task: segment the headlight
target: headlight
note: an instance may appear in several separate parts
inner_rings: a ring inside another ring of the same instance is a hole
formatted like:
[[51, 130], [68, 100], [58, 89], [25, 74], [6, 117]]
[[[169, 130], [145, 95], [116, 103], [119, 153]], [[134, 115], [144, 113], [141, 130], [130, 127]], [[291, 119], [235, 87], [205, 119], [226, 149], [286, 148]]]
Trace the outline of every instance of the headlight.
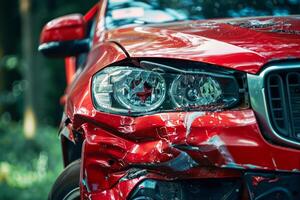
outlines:
[[94, 77], [93, 82], [93, 92], [94, 98], [99, 108], [105, 111], [113, 111], [122, 113], [127, 112], [131, 112], [135, 113], [146, 112], [152, 111], [160, 106], [163, 102], [165, 98], [166, 92], [166, 84], [164, 79], [160, 73], [128, 67], [112, 67], [106, 69], [102, 71]]
[[150, 70], [133, 67], [113, 66], [105, 69], [99, 72], [93, 77], [92, 86], [92, 93], [95, 106], [98, 110], [111, 113], [122, 114], [143, 114], [164, 111], [169, 111], [180, 110], [184, 111], [195, 110], [207, 110], [227, 108], [235, 104], [239, 101], [239, 86], [234, 76], [206, 72], [188, 71], [184, 73], [170, 72], [166, 73], [161, 70]]
[[171, 87], [171, 96], [174, 103], [176, 105], [179, 107], [196, 106], [203, 106], [215, 103], [221, 98], [222, 94], [222, 90], [220, 85], [218, 81], [214, 78], [209, 76], [199, 75], [180, 75], [176, 78]]

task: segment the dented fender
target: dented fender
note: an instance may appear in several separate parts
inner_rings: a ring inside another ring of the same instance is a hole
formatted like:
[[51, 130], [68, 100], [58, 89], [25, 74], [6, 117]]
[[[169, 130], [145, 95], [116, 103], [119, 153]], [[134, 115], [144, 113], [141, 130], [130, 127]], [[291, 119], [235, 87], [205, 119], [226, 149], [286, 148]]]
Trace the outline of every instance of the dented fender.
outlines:
[[[128, 169], [134, 168], [145, 169], [167, 178], [209, 178], [232, 177], [241, 176], [240, 171], [247, 170], [258, 170], [284, 172], [300, 172], [300, 161], [299, 150], [295, 150], [270, 144], [263, 138], [252, 110], [247, 109], [238, 111], [208, 112], [190, 112], [166, 113], [137, 117], [120, 116], [97, 112], [92, 116], [80, 116], [83, 123], [81, 127], [86, 135], [83, 150], [82, 178], [91, 192], [99, 192], [107, 190], [117, 183], [128, 173]], [[200, 173], [204, 170], [210, 171], [213, 173]]]

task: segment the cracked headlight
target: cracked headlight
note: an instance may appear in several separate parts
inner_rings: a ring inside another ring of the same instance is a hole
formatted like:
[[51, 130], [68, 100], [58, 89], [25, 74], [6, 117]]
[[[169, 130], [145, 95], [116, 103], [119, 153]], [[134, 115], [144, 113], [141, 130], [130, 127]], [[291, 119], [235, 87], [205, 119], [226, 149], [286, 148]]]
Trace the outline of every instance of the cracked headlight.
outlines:
[[110, 67], [112, 68], [107, 68], [96, 75], [93, 80], [93, 94], [96, 104], [101, 110], [108, 111], [113, 111], [122, 113], [127, 112], [131, 112], [135, 113], [146, 112], [152, 111], [159, 107], [163, 102], [165, 98], [166, 92], [166, 84], [164, 79], [160, 73], [140, 69], [136, 68], [126, 67]]
[[111, 113], [122, 114], [144, 114], [165, 111], [169, 111], [212, 110], [228, 108], [235, 104], [239, 101], [239, 86], [234, 76], [230, 75], [225, 75], [214, 73], [187, 71], [179, 73], [178, 71], [170, 72], [166, 72], [163, 70], [154, 69], [150, 70], [133, 67], [117, 66], [113, 66], [105, 69], [99, 72], [93, 77], [92, 86], [92, 93], [95, 106], [98, 110]]
[[203, 106], [215, 103], [221, 98], [223, 92], [219, 82], [215, 78], [207, 76], [199, 75], [181, 75], [176, 78], [171, 87], [171, 97], [175, 105], [180, 107], [195, 106]]

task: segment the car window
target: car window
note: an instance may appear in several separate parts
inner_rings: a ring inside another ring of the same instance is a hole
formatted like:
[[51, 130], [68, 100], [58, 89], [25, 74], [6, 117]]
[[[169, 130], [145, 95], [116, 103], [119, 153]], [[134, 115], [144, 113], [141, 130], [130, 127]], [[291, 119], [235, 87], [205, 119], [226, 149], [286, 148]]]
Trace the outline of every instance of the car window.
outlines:
[[187, 16], [183, 13], [170, 8], [160, 8], [149, 3], [138, 1], [130, 1], [111, 0], [108, 5], [108, 9], [106, 15], [106, 27], [109, 29], [115, 28], [121, 26], [133, 24], [138, 24], [159, 23], [169, 22], [187, 19]]
[[175, 21], [187, 19], [194, 20], [216, 18], [224, 18], [256, 16], [282, 16], [295, 14], [299, 14], [300, 9], [300, 0], [286, 0], [282, 1], [278, 0], [263, 0], [265, 1], [257, 0], [248, 1], [240, 0], [194, 0], [137, 0], [139, 1], [131, 0], [109, 0], [106, 16], [106, 29], [113, 29], [122, 26], [136, 24], [159, 23]]

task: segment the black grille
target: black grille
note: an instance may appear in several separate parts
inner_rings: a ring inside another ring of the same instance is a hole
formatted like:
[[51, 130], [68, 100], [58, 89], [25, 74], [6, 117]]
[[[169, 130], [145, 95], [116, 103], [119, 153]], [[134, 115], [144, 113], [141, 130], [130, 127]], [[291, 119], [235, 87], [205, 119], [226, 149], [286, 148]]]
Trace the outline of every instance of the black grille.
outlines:
[[298, 72], [292, 71], [294, 72], [282, 71], [277, 71], [269, 74], [266, 79], [266, 94], [268, 103], [269, 111], [269, 116], [273, 127], [277, 133], [286, 138], [300, 141], [300, 71]]

